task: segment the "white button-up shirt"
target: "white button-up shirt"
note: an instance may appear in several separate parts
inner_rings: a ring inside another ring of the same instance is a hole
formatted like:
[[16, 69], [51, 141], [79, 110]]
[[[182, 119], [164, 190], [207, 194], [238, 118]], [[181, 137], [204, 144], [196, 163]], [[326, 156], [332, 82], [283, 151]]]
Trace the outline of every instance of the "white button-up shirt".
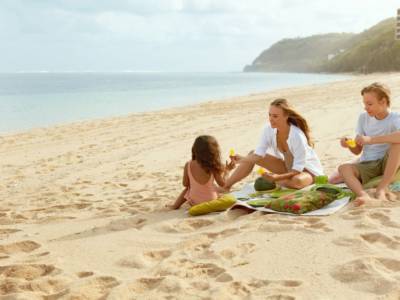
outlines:
[[[287, 142], [289, 150], [293, 157], [292, 169], [301, 172], [306, 170], [316, 176], [323, 175], [323, 169], [321, 163], [314, 150], [308, 145], [306, 136], [301, 129], [291, 124]], [[277, 142], [277, 129], [270, 126], [269, 122], [264, 128], [259, 144], [255, 151], [256, 155], [263, 156], [270, 154], [280, 159], [284, 160], [284, 154], [278, 149]]]

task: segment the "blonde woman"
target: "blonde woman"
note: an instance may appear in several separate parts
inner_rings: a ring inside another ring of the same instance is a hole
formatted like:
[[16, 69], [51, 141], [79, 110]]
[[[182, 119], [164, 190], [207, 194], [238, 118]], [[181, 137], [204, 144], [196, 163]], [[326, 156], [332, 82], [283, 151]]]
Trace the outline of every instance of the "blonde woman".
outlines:
[[276, 99], [270, 104], [269, 111], [269, 121], [264, 128], [258, 147], [246, 156], [235, 155], [231, 158], [240, 165], [227, 180], [224, 189], [228, 192], [233, 185], [249, 175], [252, 171], [255, 165], [266, 168], [269, 172], [264, 173], [263, 177], [268, 180], [290, 188], [300, 189], [312, 184], [315, 176], [323, 175], [323, 170], [319, 159], [313, 149], [313, 143], [310, 136], [310, 130], [306, 120], [290, 106], [289, 102], [285, 99]]

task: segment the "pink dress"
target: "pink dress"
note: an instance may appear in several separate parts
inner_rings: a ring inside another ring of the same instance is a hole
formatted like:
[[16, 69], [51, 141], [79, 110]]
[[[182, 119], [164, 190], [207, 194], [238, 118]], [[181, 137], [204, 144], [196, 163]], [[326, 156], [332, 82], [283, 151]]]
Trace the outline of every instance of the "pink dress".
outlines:
[[203, 184], [198, 183], [193, 176], [191, 172], [191, 165], [192, 161], [190, 161], [188, 165], [189, 188], [185, 195], [185, 197], [188, 201], [190, 205], [195, 205], [204, 202], [213, 200], [218, 198], [218, 194], [214, 187], [214, 177], [212, 173], [207, 183]]

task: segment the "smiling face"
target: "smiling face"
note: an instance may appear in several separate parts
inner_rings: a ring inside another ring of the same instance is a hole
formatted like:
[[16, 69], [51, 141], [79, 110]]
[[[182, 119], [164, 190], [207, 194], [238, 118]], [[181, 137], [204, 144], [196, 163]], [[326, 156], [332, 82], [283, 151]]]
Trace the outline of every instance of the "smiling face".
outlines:
[[384, 98], [380, 100], [376, 94], [376, 93], [372, 92], [368, 92], [363, 94], [363, 102], [365, 111], [370, 115], [368, 116], [376, 117], [387, 113], [388, 109], [388, 101]]
[[288, 125], [288, 116], [284, 111], [282, 108], [272, 105], [271, 105], [269, 109], [269, 120], [272, 128], [281, 128]]

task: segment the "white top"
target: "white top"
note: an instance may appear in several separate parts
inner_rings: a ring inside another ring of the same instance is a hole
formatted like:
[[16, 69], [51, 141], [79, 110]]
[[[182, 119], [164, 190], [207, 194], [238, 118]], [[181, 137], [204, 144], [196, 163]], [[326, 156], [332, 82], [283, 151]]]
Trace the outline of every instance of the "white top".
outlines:
[[[385, 119], [379, 120], [374, 117], [369, 116], [365, 111], [364, 113], [360, 114], [357, 125], [356, 132], [357, 135], [372, 136], [380, 136], [389, 134], [394, 132], [400, 129], [400, 114], [396, 112], [390, 112]], [[362, 154], [359, 161], [367, 161], [376, 160], [382, 158], [389, 149], [389, 144], [373, 144], [369, 145], [364, 145]]]
[[[291, 124], [287, 142], [289, 150], [293, 156], [293, 161], [292, 170], [302, 172], [306, 169], [314, 175], [316, 176], [323, 175], [323, 169], [319, 159], [313, 149], [308, 145], [306, 136], [301, 129]], [[255, 151], [255, 154], [263, 156], [268, 153], [283, 160], [284, 160], [284, 156], [277, 146], [277, 128], [272, 128], [270, 124], [267, 124], [264, 128], [259, 144]]]

